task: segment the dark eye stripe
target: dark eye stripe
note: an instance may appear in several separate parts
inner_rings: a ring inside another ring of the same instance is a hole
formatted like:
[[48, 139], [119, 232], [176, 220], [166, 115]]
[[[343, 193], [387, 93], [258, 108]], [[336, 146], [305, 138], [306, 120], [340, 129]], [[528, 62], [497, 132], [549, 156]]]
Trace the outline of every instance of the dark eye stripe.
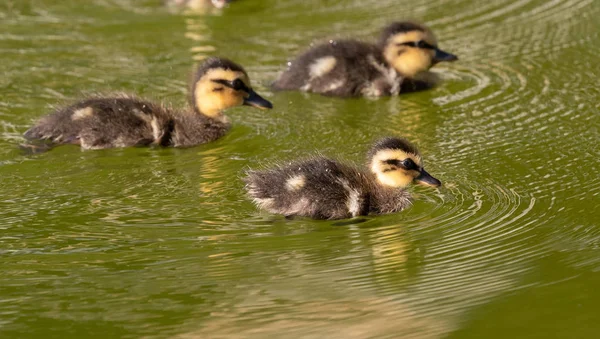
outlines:
[[406, 159], [401, 161], [396, 159], [393, 159], [383, 160], [382, 163], [399, 167], [401, 167], [407, 170], [419, 170], [419, 167], [415, 164], [413, 160], [409, 158]]
[[219, 84], [226, 86], [235, 90], [241, 90], [247, 92], [251, 91], [250, 90], [241, 79], [237, 79], [230, 81], [222, 79], [217, 79], [215, 80], [210, 80], [212, 81]]
[[428, 43], [423, 40], [418, 40], [420, 41], [412, 41], [401, 43], [397, 43], [396, 46], [408, 46], [417, 48], [428, 49], [435, 49], [435, 46], [432, 45]]
[[402, 43], [397, 43], [396, 46], [404, 46], [417, 47], [417, 43], [415, 42], [404, 42]]

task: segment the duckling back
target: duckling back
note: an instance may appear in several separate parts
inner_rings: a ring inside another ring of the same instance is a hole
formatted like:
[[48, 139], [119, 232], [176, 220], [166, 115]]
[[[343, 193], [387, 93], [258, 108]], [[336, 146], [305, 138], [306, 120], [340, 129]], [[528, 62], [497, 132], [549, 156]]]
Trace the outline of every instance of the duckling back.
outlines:
[[[213, 56], [197, 66], [190, 94], [192, 107], [185, 111], [173, 111], [158, 104], [123, 95], [112, 97], [101, 97], [86, 99], [57, 111], [41, 119], [36, 125], [26, 132], [24, 136], [35, 143], [43, 142], [43, 146], [69, 143], [78, 144], [85, 149], [154, 145], [180, 147], [192, 146], [215, 140], [224, 135], [230, 129], [230, 123], [222, 113], [228, 108], [245, 105], [266, 109], [272, 108], [272, 104], [260, 96], [252, 89], [246, 72], [241, 66], [228, 59]], [[36, 145], [22, 145], [26, 149], [35, 150]]]
[[401, 80], [396, 72], [389, 68], [384, 60], [380, 49], [374, 45], [353, 40], [333, 40], [328, 43], [319, 45], [298, 56], [280, 76], [272, 86], [277, 90], [299, 90], [318, 93], [326, 95], [347, 97], [349, 96], [397, 94]]
[[148, 145], [154, 143], [159, 144], [164, 143], [169, 139], [169, 135], [173, 129], [173, 123], [170, 112], [159, 105], [130, 97], [122, 96], [110, 98], [90, 98], [60, 109], [42, 119], [24, 134], [27, 139], [48, 141], [54, 144], [78, 144], [87, 149]]
[[160, 105], [126, 96], [87, 99], [58, 110], [42, 119], [24, 134], [25, 138], [33, 142], [40, 141], [49, 142], [54, 145], [63, 144], [78, 144], [85, 149], [100, 149], [118, 147], [143, 146], [155, 145], [160, 146], [189, 147], [218, 139], [229, 131], [230, 125], [226, 120], [215, 119], [203, 115], [183, 112], [174, 112]]
[[250, 196], [258, 206], [271, 212], [291, 216], [306, 216], [316, 219], [339, 219], [368, 214], [368, 184], [362, 174], [352, 167], [324, 158], [320, 157], [304, 161], [293, 163], [270, 170], [262, 171], [250, 171], [245, 179], [248, 192]]
[[404, 190], [387, 188], [377, 184], [373, 176], [354, 167], [322, 157], [318, 157], [304, 161], [292, 163], [269, 170], [263, 171], [250, 171], [245, 179], [248, 194], [259, 207], [273, 213], [289, 216], [304, 216], [316, 219], [341, 219], [365, 215], [372, 213], [379, 214], [397, 212], [410, 205], [410, 194]]

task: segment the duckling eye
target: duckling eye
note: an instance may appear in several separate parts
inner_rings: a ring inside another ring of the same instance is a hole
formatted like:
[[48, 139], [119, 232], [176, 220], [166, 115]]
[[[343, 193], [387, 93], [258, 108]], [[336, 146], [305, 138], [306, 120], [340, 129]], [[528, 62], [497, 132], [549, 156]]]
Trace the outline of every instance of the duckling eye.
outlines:
[[418, 170], [417, 166], [416, 165], [413, 161], [413, 160], [409, 158], [402, 161], [402, 165], [405, 169], [410, 170]]
[[232, 81], [231, 86], [234, 90], [241, 90], [245, 89], [246, 86], [245, 85], [240, 79], [234, 79], [236, 80]]

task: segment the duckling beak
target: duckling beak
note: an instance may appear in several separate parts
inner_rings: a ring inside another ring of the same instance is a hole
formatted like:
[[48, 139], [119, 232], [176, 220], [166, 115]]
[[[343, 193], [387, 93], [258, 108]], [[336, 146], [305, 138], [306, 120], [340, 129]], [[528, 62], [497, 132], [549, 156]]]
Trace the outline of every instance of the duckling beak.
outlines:
[[428, 186], [437, 187], [441, 186], [442, 182], [437, 179], [433, 177], [427, 172], [423, 169], [421, 169], [420, 175], [414, 179], [414, 181], [420, 184]]
[[269, 109], [273, 108], [273, 107], [272, 103], [263, 98], [254, 91], [255, 90], [250, 89], [249, 91], [249, 95], [248, 97], [244, 99], [243, 105], [246, 105], [255, 107], [263, 109]]
[[435, 64], [444, 61], [450, 62], [458, 60], [458, 57], [455, 55], [444, 51], [438, 48], [435, 48], [435, 54], [433, 59], [433, 63]]

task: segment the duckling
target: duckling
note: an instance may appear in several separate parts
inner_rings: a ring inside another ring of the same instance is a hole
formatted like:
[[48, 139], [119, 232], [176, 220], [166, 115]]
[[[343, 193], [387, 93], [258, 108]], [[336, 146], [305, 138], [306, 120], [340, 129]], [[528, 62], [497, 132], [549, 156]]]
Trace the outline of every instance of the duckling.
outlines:
[[367, 154], [368, 170], [357, 167], [320, 156], [294, 162], [264, 171], [249, 171], [244, 179], [249, 196], [259, 208], [288, 217], [297, 216], [304, 216], [316, 219], [341, 219], [372, 214], [384, 214], [398, 212], [411, 205], [410, 194], [403, 188], [412, 182], [438, 187], [442, 183], [424, 170], [422, 158], [416, 147], [403, 138], [387, 137], [375, 142]]
[[58, 109], [53, 113], [44, 117], [34, 126], [23, 134], [26, 139], [49, 143], [52, 146], [62, 144], [78, 144], [84, 149], [98, 149], [118, 147], [160, 145], [158, 146], [187, 147], [209, 142], [222, 137], [230, 129], [230, 122], [221, 112], [227, 108], [244, 105], [267, 109], [272, 108], [272, 104], [257, 94], [251, 87], [247, 73], [241, 66], [227, 59], [214, 57], [208, 59], [198, 67], [194, 75], [191, 90], [191, 108], [186, 111], [177, 111], [152, 102], [125, 95], [88, 98], [66, 107]]
[[164, 0], [165, 4], [176, 7], [186, 7], [192, 9], [203, 9], [211, 5], [219, 9], [223, 8], [234, 0]]
[[331, 40], [327, 43], [318, 45], [298, 56], [280, 76], [272, 86], [277, 90], [298, 90], [332, 96], [348, 97], [353, 96], [375, 96], [396, 95], [401, 92], [407, 92], [431, 88], [436, 84], [425, 77], [419, 77], [438, 62], [459, 60], [456, 56], [438, 48], [436, 38], [430, 29], [419, 23], [405, 21], [393, 23], [384, 28], [378, 44], [373, 44], [352, 40]]

